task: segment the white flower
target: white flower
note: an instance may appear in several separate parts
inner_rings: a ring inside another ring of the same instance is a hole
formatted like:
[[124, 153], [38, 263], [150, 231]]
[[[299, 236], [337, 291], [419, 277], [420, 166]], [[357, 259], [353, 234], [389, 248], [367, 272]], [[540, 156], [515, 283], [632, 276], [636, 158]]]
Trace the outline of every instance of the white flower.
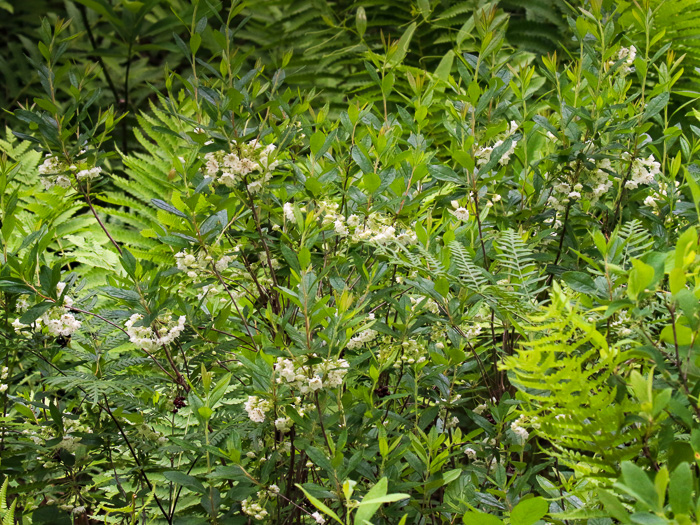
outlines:
[[629, 73], [634, 71], [634, 61], [636, 57], [636, 49], [633, 45], [628, 48], [621, 47], [616, 55], [611, 60], [607, 62], [607, 66], [610, 67], [618, 61], [622, 60], [623, 61], [619, 69], [622, 74], [625, 75]]
[[346, 236], [350, 233], [348, 229], [344, 223], [341, 215], [334, 223], [334, 228], [336, 233], [341, 236]]
[[276, 419], [274, 423], [277, 430], [284, 434], [290, 431], [293, 424], [292, 420], [287, 417], [281, 417]]
[[315, 392], [323, 388], [323, 383], [321, 379], [317, 376], [311, 378], [308, 383], [309, 387], [310, 390]]
[[283, 212], [284, 218], [286, 221], [295, 222], [296, 220], [294, 212], [294, 205], [291, 203], [285, 203], [283, 207]]
[[130, 341], [138, 347], [151, 351], [171, 343], [181, 334], [185, 327], [186, 317], [181, 315], [176, 322], [169, 318], [166, 323], [162, 321], [156, 332], [151, 326], [134, 326], [143, 319], [143, 315], [139, 314], [133, 314], [125, 323], [127, 335], [129, 335]]
[[479, 405], [473, 409], [473, 412], [478, 415], [480, 415], [489, 408], [487, 404], [481, 404]]
[[451, 212], [455, 217], [461, 221], [466, 222], [469, 220], [469, 212], [466, 208], [462, 207], [460, 207]]
[[346, 347], [351, 350], [359, 349], [364, 344], [372, 341], [377, 337], [377, 332], [371, 329], [367, 329], [358, 333], [358, 334], [351, 338]]
[[12, 324], [13, 328], [16, 333], [19, 333], [24, 329], [29, 327], [30, 326], [22, 323], [21, 323], [19, 317], [12, 322]]
[[314, 518], [315, 522], [320, 525], [321, 525], [325, 524], [326, 520], [318, 511], [311, 514], [311, 517]]
[[267, 412], [272, 408], [270, 401], [262, 399], [257, 396], [250, 396], [244, 406], [245, 409], [248, 414], [250, 420], [257, 423], [261, 423], [265, 421]]
[[468, 447], [464, 449], [464, 453], [470, 461], [476, 459], [477, 455], [476, 451], [472, 448]]
[[218, 272], [221, 272], [227, 269], [232, 259], [232, 257], [224, 255], [215, 263], [215, 267]]
[[518, 419], [511, 423], [511, 429], [515, 434], [518, 438], [521, 443], [523, 443], [527, 440], [529, 436], [529, 432], [522, 426], [524, 423], [524, 418], [522, 414]]
[[656, 204], [656, 199], [652, 196], [647, 196], [644, 200], [644, 204], [647, 206], [652, 207], [656, 207], [657, 203]]

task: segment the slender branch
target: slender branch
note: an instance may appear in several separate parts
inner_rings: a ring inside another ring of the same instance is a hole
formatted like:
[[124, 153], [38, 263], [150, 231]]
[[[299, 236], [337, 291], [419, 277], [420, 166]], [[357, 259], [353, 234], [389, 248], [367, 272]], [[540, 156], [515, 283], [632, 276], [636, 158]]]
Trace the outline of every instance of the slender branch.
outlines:
[[100, 226], [107, 236], [111, 242], [115, 246], [121, 257], [122, 253], [121, 248], [114, 239], [111, 235], [102, 221], [99, 217], [96, 211], [93, 206], [88, 190], [84, 194], [86, 198], [86, 201], [92, 213], [96, 219]]

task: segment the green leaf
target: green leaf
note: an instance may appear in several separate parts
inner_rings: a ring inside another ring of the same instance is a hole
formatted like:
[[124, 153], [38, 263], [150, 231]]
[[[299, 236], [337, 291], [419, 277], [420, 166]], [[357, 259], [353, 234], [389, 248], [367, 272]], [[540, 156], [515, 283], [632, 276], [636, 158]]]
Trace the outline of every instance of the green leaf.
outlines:
[[12, 503], [10, 507], [4, 515], [2, 525], [15, 525], [15, 511], [17, 503], [17, 499], [15, 498]]
[[654, 278], [655, 272], [653, 267], [637, 259], [632, 259], [633, 268], [630, 272], [628, 281], [627, 292], [628, 295], [633, 301], [650, 286]]
[[364, 7], [360, 6], [357, 10], [356, 15], [356, 28], [361, 39], [363, 37], [366, 31], [367, 23], [367, 18], [366, 13]]
[[410, 42], [417, 26], [416, 22], [412, 22], [404, 32], [397, 44], [396, 50], [392, 53], [390, 52], [388, 57], [387, 64], [390, 68], [396, 66], [402, 62], [407, 54]]
[[655, 487], [645, 471], [630, 461], [626, 461], [622, 463], [622, 478], [616, 482], [614, 486], [637, 499], [639, 503], [644, 505], [654, 511], [660, 511]]
[[448, 182], [451, 182], [462, 185], [465, 184], [465, 180], [458, 176], [453, 170], [448, 167], [444, 165], [428, 165], [428, 171], [431, 176], [436, 179]]
[[676, 323], [675, 326], [675, 331], [673, 325], [668, 325], [663, 328], [660, 334], [661, 341], [671, 344], [676, 344], [683, 346], [692, 344], [693, 331], [687, 326]]
[[464, 514], [462, 519], [465, 525], [503, 525], [503, 522], [496, 516], [481, 512], [477, 511], [472, 511]]
[[567, 271], [562, 274], [563, 281], [574, 291], [588, 295], [597, 295], [597, 289], [591, 276], [587, 273], [575, 271]]
[[352, 148], [352, 152], [351, 154], [353, 159], [363, 172], [364, 173], [369, 173], [375, 171], [370, 160], [367, 156], [365, 152], [357, 145]]
[[184, 218], [188, 218], [187, 215], [170, 204], [162, 200], [158, 199], [151, 199], [151, 202], [157, 207], [165, 211], [180, 217]]
[[655, 97], [648, 102], [644, 110], [643, 117], [643, 122], [658, 114], [664, 108], [668, 105], [670, 96], [668, 92], [665, 92]]
[[361, 525], [365, 520], [369, 521], [379, 508], [382, 503], [370, 504], [367, 503], [372, 499], [381, 497], [386, 495], [388, 485], [388, 481], [386, 477], [383, 477], [370, 489], [364, 497], [361, 504], [356, 513], [354, 521], [355, 525]]
[[381, 183], [381, 178], [376, 173], [372, 172], [368, 172], [363, 176], [362, 181], [365, 188], [367, 195], [372, 195], [380, 187]]
[[549, 506], [546, 500], [541, 497], [533, 497], [535, 498], [523, 499], [512, 509], [510, 517], [511, 525], [531, 525], [538, 521], [548, 512]]
[[318, 157], [318, 153], [321, 149], [326, 139], [326, 135], [321, 131], [317, 131], [310, 137], [310, 148], [313, 156], [316, 158]]
[[438, 78], [443, 81], [447, 81], [451, 72], [455, 56], [454, 51], [449, 50], [443, 57], [437, 67], [434, 74]]
[[439, 277], [435, 282], [435, 290], [441, 295], [446, 298], [449, 294], [450, 289], [448, 280], [444, 277]]
[[300, 489], [304, 493], [307, 498], [316, 508], [332, 518], [337, 522], [344, 525], [336, 513], [319, 500], [306, 491], [301, 484], [295, 484], [296, 487]]
[[367, 500], [363, 499], [360, 505], [372, 505], [400, 501], [404, 499], [410, 498], [410, 494], [399, 493], [395, 493], [380, 497]]
[[176, 484], [187, 488], [195, 492], [201, 493], [205, 493], [205, 488], [201, 482], [194, 477], [178, 471], [168, 471], [163, 473], [163, 476], [168, 480]]
[[46, 312], [55, 305], [55, 303], [46, 301], [35, 305], [28, 309], [20, 318], [20, 322], [23, 324], [28, 325], [33, 323]]
[[631, 523], [628, 512], [616, 496], [600, 488], [598, 492], [598, 497], [607, 512], [614, 518], [624, 524], [627, 524]]
[[693, 482], [689, 463], [684, 462], [679, 464], [671, 474], [669, 488], [669, 502], [674, 515], [688, 514], [692, 498]]

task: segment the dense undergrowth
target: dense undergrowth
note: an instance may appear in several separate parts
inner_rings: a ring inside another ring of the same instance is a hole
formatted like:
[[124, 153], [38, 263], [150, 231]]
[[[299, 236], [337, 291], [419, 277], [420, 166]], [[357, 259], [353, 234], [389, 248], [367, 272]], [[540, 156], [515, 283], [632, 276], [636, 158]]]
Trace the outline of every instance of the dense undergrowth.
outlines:
[[[0, 515], [4, 523], [340, 524], [692, 524], [700, 512], [699, 302], [700, 128], [694, 77], [693, 33], [674, 17], [695, 8], [682, 2], [585, 3], [570, 11], [557, 3], [407, 3], [355, 2], [243, 3], [224, 8], [208, 2], [82, 2], [64, 4], [70, 22], [52, 14], [36, 27], [36, 48], [25, 35], [21, 45], [31, 48], [24, 94], [5, 95], [11, 127], [0, 142], [2, 268], [0, 274], [2, 397]], [[519, 16], [557, 31], [551, 41], [518, 38]], [[114, 56], [100, 54], [100, 46], [114, 47]]]

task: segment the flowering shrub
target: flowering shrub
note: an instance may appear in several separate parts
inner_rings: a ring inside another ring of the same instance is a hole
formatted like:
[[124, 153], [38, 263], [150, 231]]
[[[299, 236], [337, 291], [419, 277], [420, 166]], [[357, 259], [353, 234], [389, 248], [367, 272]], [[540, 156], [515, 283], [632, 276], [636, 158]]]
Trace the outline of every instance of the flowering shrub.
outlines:
[[[72, 84], [72, 103], [58, 104], [54, 83], [34, 110], [18, 109], [33, 134], [3, 140], [3, 266], [0, 274], [5, 342], [3, 464], [18, 511], [34, 524], [97, 521], [112, 523], [506, 523], [624, 522], [643, 498], [625, 489], [644, 468], [673, 473], [695, 447], [697, 406], [691, 357], [697, 331], [697, 222], [700, 191], [695, 180], [698, 141], [673, 117], [671, 99], [681, 69], [670, 50], [656, 51], [652, 11], [636, 6], [632, 28], [596, 3], [570, 23], [579, 54], [567, 62], [510, 49], [503, 40], [507, 18], [488, 5], [471, 18], [478, 55], [450, 52], [447, 66], [434, 74], [401, 65], [415, 25], [382, 54], [368, 53], [366, 67], [382, 97], [353, 99], [341, 113], [315, 106], [311, 95], [283, 88], [284, 71], [242, 70], [231, 49], [234, 41], [226, 23], [218, 30], [193, 10], [189, 43], [178, 41], [193, 71], [172, 73], [151, 111], [139, 117], [141, 150], [125, 154], [109, 142], [118, 118], [111, 109], [90, 116], [90, 78]], [[44, 36], [48, 76], [60, 74], [59, 51], [70, 42], [59, 27]], [[637, 47], [611, 36], [627, 28]]]

